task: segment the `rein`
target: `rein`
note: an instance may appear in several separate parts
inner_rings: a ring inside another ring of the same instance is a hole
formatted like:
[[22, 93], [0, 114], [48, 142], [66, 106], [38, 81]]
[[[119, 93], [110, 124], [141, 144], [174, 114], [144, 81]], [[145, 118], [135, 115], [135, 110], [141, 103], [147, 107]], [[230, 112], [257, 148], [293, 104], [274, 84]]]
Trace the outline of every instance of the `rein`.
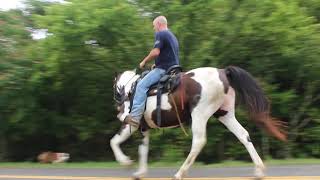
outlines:
[[180, 126], [185, 135], [188, 136], [188, 134], [185, 129], [181, 121], [180, 116], [178, 112], [177, 106], [172, 94], [171, 94], [169, 91], [168, 96], [170, 96], [170, 97], [173, 102], [173, 103], [175, 110], [179, 123]]
[[129, 79], [127, 83], [125, 83], [124, 87], [126, 87], [129, 82], [136, 76], [138, 76], [136, 74], [131, 78]]
[[[138, 75], [136, 74], [132, 76], [125, 84], [120, 87], [119, 88], [116, 84], [115, 86], [114, 99], [118, 104], [122, 105], [124, 102], [126, 98], [128, 98], [129, 95], [129, 93], [127, 97], [126, 95], [125, 92], [125, 88], [132, 79]], [[117, 91], [119, 91], [119, 95], [121, 96], [120, 101], [117, 97], [116, 99], [116, 95]]]

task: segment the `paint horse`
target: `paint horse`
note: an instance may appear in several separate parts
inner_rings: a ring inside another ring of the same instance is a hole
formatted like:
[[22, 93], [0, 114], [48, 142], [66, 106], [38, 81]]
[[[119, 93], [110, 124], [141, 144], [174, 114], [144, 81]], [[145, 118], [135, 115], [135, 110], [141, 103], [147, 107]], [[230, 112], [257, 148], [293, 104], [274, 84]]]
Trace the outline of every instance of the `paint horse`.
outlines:
[[[147, 98], [146, 107], [144, 114], [144, 123], [141, 123], [144, 127], [142, 144], [139, 147], [139, 166], [137, 171], [133, 175], [134, 179], [139, 179], [145, 176], [147, 172], [147, 162], [149, 139], [149, 130], [145, 127], [153, 128], [164, 128], [168, 127], [179, 126], [178, 115], [182, 122], [191, 121], [192, 137], [192, 145], [191, 150], [185, 161], [174, 176], [174, 179], [183, 179], [188, 170], [206, 143], [206, 128], [209, 117], [215, 116], [221, 122], [238, 138], [245, 147], [249, 153], [255, 166], [255, 176], [259, 179], [264, 177], [265, 167], [254, 146], [250, 139], [249, 134], [245, 128], [238, 122], [235, 116], [235, 110], [236, 92], [237, 98], [247, 108], [250, 118], [257, 124], [279, 140], [286, 141], [286, 134], [282, 127], [283, 123], [272, 118], [269, 113], [269, 103], [261, 88], [251, 75], [245, 70], [235, 66], [229, 66], [224, 69], [220, 69], [209, 67], [198, 68], [185, 72], [181, 75], [181, 83], [177, 89], [171, 93], [173, 98], [169, 98], [169, 93], [162, 94], [161, 115], [163, 119], [160, 127], [156, 125], [157, 112], [156, 107], [156, 96], [150, 96]], [[117, 116], [120, 121], [124, 121], [130, 110], [130, 98], [131, 90], [133, 85], [140, 75], [135, 73], [135, 71], [126, 71], [116, 77], [115, 76], [114, 89], [117, 101], [117, 109], [119, 113]], [[121, 165], [128, 165], [132, 164], [132, 160], [122, 152], [119, 145], [130, 137], [138, 128], [129, 125], [124, 123], [122, 129], [110, 140], [110, 144], [116, 159]]]

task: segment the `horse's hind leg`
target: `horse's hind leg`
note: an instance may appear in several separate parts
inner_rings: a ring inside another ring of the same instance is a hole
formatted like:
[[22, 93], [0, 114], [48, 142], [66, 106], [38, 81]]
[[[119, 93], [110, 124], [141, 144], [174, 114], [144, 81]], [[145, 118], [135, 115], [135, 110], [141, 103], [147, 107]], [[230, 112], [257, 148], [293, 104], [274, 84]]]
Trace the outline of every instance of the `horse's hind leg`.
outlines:
[[246, 129], [244, 129], [242, 125], [238, 122], [235, 116], [235, 108], [234, 110], [235, 104], [235, 93], [234, 91], [231, 87], [225, 97], [225, 99], [224, 103], [221, 108], [222, 109], [228, 112], [220, 117], [219, 116], [219, 121], [220, 121], [237, 137], [245, 147], [249, 153], [255, 165], [255, 173], [256, 177], [260, 178], [264, 176], [265, 167], [255, 148], [254, 147], [252, 142], [251, 142], [249, 134]]
[[234, 111], [229, 111], [227, 114], [219, 118], [219, 122], [220, 121], [237, 137], [246, 148], [250, 155], [255, 165], [255, 175], [257, 178], [261, 178], [264, 177], [264, 173], [265, 169], [264, 165], [256, 150], [253, 145], [253, 144], [250, 139], [249, 134], [243, 127], [236, 119], [234, 115]]
[[120, 132], [113, 137], [110, 141], [110, 145], [112, 149], [116, 159], [121, 165], [130, 165], [132, 164], [132, 160], [122, 152], [119, 145], [130, 137], [130, 136], [138, 129], [134, 127], [127, 124], [126, 124], [124, 128], [120, 130]]
[[142, 140], [142, 144], [139, 145], [139, 169], [133, 175], [133, 176], [135, 179], [139, 179], [145, 176], [147, 172], [148, 151], [149, 151], [149, 131], [146, 131], [142, 133], [144, 137]]

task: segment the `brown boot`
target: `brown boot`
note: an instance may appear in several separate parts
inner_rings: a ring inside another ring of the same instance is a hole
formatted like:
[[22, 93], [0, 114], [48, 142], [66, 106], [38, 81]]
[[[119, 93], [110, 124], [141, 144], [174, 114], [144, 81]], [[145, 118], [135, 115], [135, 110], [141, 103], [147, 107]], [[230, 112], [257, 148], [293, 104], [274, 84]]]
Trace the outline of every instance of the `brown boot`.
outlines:
[[133, 126], [137, 128], [139, 127], [140, 122], [132, 117], [131, 115], [127, 115], [124, 120], [124, 123], [126, 123]]

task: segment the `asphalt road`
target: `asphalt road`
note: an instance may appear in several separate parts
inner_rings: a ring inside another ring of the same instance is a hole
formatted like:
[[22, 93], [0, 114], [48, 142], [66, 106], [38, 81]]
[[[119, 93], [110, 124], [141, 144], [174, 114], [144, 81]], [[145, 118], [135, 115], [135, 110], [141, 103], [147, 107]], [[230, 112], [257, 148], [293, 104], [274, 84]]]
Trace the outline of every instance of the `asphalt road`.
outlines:
[[[100, 169], [86, 168], [88, 169], [81, 168], [77, 169], [73, 168], [72, 169], [68, 168], [63, 169], [57, 168], [0, 168], [0, 180], [15, 180], [19, 179], [24, 180], [58, 180], [62, 179], [79, 180], [128, 180], [135, 169]], [[189, 172], [187, 179], [201, 179], [216, 180], [220, 179], [227, 180], [232, 180], [236, 179], [239, 180], [250, 179], [253, 175], [253, 167], [230, 167], [226, 168], [192, 168]], [[269, 166], [267, 170], [267, 179], [282, 179], [293, 180], [297, 179], [302, 180], [320, 180], [320, 164], [318, 165], [301, 165], [279, 166]], [[148, 179], [169, 179], [174, 175], [178, 168], [178, 167], [174, 168], [153, 168], [149, 169]]]

